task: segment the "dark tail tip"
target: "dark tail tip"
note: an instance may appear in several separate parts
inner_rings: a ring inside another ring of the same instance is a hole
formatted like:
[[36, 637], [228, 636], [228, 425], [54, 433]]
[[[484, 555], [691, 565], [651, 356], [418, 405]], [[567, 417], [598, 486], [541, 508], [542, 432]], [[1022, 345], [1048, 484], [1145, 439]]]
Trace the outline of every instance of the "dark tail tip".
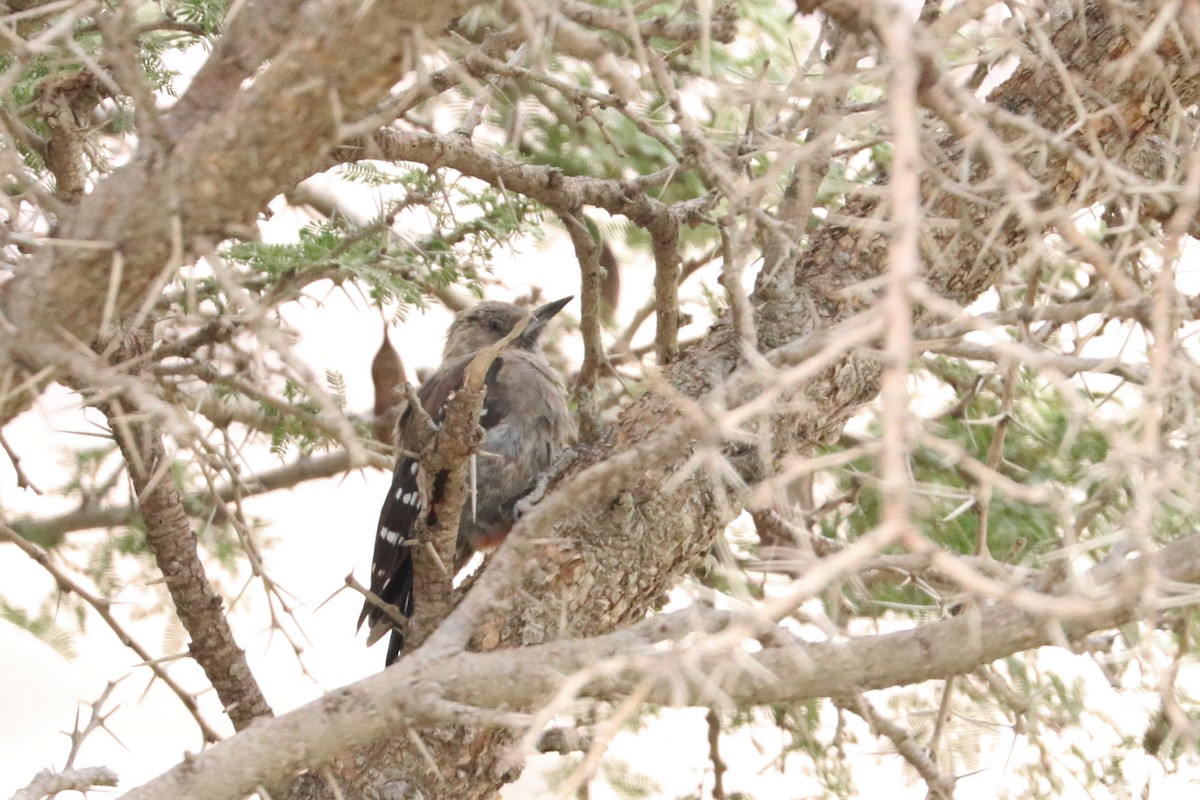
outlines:
[[398, 659], [402, 652], [404, 643], [404, 637], [400, 632], [393, 630], [391, 633], [385, 664], [385, 668], [392, 665]]

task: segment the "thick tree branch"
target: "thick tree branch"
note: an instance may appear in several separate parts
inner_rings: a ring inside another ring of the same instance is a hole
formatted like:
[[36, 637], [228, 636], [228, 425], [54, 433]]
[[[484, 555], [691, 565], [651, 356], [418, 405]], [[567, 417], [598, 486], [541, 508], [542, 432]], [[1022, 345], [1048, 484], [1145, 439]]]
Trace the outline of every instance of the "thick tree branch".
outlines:
[[[287, 186], [312, 173], [339, 136], [339, 125], [367, 113], [403, 75], [404, 67], [415, 59], [414, 41], [425, 32], [436, 32], [470, 4], [468, 0], [439, 4], [400, 0], [384, 0], [364, 6], [356, 0], [332, 0], [309, 5], [299, 21], [306, 35], [292, 37], [245, 89], [239, 90], [197, 124], [191, 124], [167, 152], [147, 140], [134, 159], [101, 182], [59, 226], [56, 235], [64, 246], [43, 248], [20, 279], [7, 284], [4, 299], [8, 318], [24, 330], [26, 340], [6, 343], [36, 365], [39, 361], [37, 345], [61, 340], [60, 329], [86, 343], [96, 338], [102, 318], [104, 294], [95, 290], [115, 280], [115, 319], [141, 308], [151, 290], [187, 258], [226, 236], [229, 230], [250, 225], [267, 202]], [[227, 93], [232, 78], [220, 82]]]
[[389, 128], [378, 131], [367, 141], [347, 143], [333, 151], [333, 156], [338, 162], [365, 159], [378, 159], [421, 163], [433, 168], [448, 167], [496, 186], [525, 195], [551, 208], [576, 211], [586, 206], [601, 208], [613, 214], [625, 216], [640, 225], [673, 219], [676, 224], [701, 222], [704, 206], [695, 202], [672, 207], [648, 196], [645, 191], [663, 187], [676, 175], [675, 167], [627, 180], [608, 179], [566, 175], [555, 167], [522, 163], [485, 149], [462, 137], [437, 135]]
[[187, 90], [166, 116], [166, 127], [169, 135], [176, 140], [220, 110], [249, 76], [265, 61], [274, 56], [296, 28], [305, 26], [297, 13], [303, 4], [302, 0], [255, 0], [238, 6], [238, 13], [228, 20], [211, 53], [192, 80]]
[[658, 221], [643, 220], [651, 234], [652, 249], [655, 262], [655, 315], [656, 319], [655, 350], [657, 363], [661, 366], [668, 364], [678, 356], [678, 329], [680, 324], [678, 291], [680, 275], [679, 224], [667, 216]]
[[55, 179], [57, 196], [66, 204], [77, 204], [84, 194], [88, 166], [84, 156], [91, 111], [101, 97], [100, 82], [88, 72], [79, 72], [67, 76], [45, 80], [39, 99], [40, 112], [49, 130], [45, 154], [47, 165]]
[[1120, 357], [1100, 358], [1087, 358], [1037, 350], [1014, 342], [986, 345], [958, 340], [933, 342], [916, 341], [916, 349], [974, 360], [1027, 365], [1056, 371], [1064, 375], [1072, 375], [1086, 372], [1111, 374], [1131, 383], [1141, 384], [1146, 382], [1148, 373], [1147, 365], [1125, 363]]
[[[608, 635], [486, 653], [418, 651], [405, 658], [403, 669], [389, 669], [278, 718], [262, 722], [232, 740], [220, 744], [127, 795], [126, 800], [184, 796], [197, 800], [216, 800], [248, 793], [257, 785], [278, 782], [301, 769], [314, 769], [349, 749], [410, 727], [456, 719], [458, 707], [534, 710], [555, 698], [569, 676], [585, 671], [592, 678], [581, 686], [586, 697], [619, 698], [650, 676], [662, 676], [649, 690], [648, 703], [704, 704], [713, 700], [715, 691], [741, 705], [804, 701], [813, 697], [844, 696], [964, 673], [1008, 655], [1050, 644], [1067, 642], [1130, 621], [1143, 611], [1135, 594], [1127, 603], [1066, 620], [1037, 616], [1003, 604], [969, 610], [961, 615], [907, 631], [843, 641], [770, 648], [753, 655], [738, 652], [743, 642], [761, 627], [725, 613], [684, 609]], [[1166, 545], [1154, 558], [1163, 580], [1174, 582], [1193, 595], [1200, 580], [1200, 537], [1199, 533]], [[1128, 580], [1142, 580], [1139, 558], [1093, 570], [1099, 593], [1111, 592]], [[688, 643], [682, 640], [699, 630], [725, 634]], [[676, 642], [672, 648], [646, 648], [655, 642]], [[274, 758], [259, 758], [261, 752], [275, 753]]]
[[688, 20], [660, 15], [641, 20], [631, 19], [631, 15], [619, 11], [602, 8], [577, 0], [561, 0], [557, 6], [562, 14], [580, 24], [624, 35], [632, 39], [664, 38], [678, 42], [696, 42], [706, 35], [712, 40], [724, 43], [732, 42], [736, 34], [737, 17], [735, 3], [726, 3], [717, 8], [709, 19]]
[[[127, 396], [99, 404], [125, 460], [145, 526], [146, 539], [173, 600], [178, 617], [191, 638], [188, 651], [204, 671], [237, 731], [244, 730], [253, 720], [272, 714], [223, 613], [223, 601], [207, 578], [189, 518], [171, 472], [172, 461], [167, 456], [159, 426]], [[114, 355], [117, 360], [137, 363], [148, 348], [143, 334], [130, 334]]]

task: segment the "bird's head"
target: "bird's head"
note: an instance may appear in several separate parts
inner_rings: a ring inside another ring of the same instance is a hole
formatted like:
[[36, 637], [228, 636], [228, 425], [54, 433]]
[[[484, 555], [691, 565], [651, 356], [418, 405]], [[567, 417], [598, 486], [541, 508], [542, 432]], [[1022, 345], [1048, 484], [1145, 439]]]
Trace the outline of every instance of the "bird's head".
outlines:
[[547, 322], [557, 314], [574, 296], [569, 296], [530, 310], [513, 304], [495, 301], [485, 301], [459, 313], [448, 330], [444, 354], [447, 359], [471, 353], [493, 344], [507, 335], [520, 320], [531, 312], [533, 317], [524, 331], [511, 343], [512, 347], [533, 351], [537, 348], [539, 337]]

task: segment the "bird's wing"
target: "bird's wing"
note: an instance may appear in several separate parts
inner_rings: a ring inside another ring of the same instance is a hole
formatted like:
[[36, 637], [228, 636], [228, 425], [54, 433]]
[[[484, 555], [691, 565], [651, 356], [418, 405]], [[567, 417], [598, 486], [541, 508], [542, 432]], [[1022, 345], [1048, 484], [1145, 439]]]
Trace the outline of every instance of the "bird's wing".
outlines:
[[574, 427], [567, 408], [565, 388], [539, 355], [511, 350], [489, 381], [481, 421], [486, 433], [477, 460], [477, 497], [473, 515], [465, 511], [460, 529], [457, 563], [462, 565], [474, 549], [492, 549], [505, 537], [515, 520], [515, 504], [533, 489], [537, 481], [550, 467], [554, 457], [573, 437]]
[[[377, 524], [370, 580], [371, 591], [385, 602], [394, 605], [407, 617], [411, 616], [413, 600], [413, 573], [410, 549], [415, 523], [427, 504], [419, 489], [419, 465], [415, 457], [404, 454], [416, 451], [420, 421], [412, 409], [405, 408], [401, 415], [397, 445], [401, 452], [398, 458], [391, 485], [385, 498]], [[468, 359], [459, 359], [442, 367], [421, 386], [418, 396], [427, 414], [436, 422], [441, 422], [447, 397], [460, 385]], [[371, 624], [368, 642], [372, 644], [393, 627], [388, 615], [368, 599], [364, 605], [358, 621], [360, 627], [365, 619]]]

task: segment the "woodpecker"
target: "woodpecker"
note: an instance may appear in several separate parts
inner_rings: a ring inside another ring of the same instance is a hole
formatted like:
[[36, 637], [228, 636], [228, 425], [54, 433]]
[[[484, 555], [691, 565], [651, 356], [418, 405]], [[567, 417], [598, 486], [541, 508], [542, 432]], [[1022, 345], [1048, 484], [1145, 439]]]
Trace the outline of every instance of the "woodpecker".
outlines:
[[[573, 298], [567, 297], [535, 308], [526, 329], [495, 359], [485, 381], [486, 393], [479, 418], [485, 435], [476, 461], [475, 497], [465, 502], [458, 531], [456, 569], [462, 566], [473, 551], [488, 551], [500, 544], [516, 521], [516, 504], [533, 489], [539, 477], [548, 470], [558, 453], [574, 439], [576, 429], [569, 413], [565, 386], [540, 353], [539, 338], [547, 323]], [[403, 410], [397, 423], [397, 446], [400, 452], [389, 491], [384, 500], [376, 532], [370, 586], [373, 593], [411, 619], [413, 612], [413, 568], [410, 552], [414, 526], [426, 503], [419, 490], [418, 476], [421, 466], [413, 455], [417, 449], [417, 414]], [[463, 384], [465, 370], [478, 352], [505, 337], [530, 311], [512, 304], [488, 301], [459, 313], [448, 330], [441, 366], [422, 385], [417, 394], [423, 407], [435, 423], [441, 423], [449, 397]], [[369, 621], [368, 646], [391, 631], [386, 665], [391, 665], [402, 651], [404, 639], [387, 615], [369, 600], [364, 605], [357, 624]]]

